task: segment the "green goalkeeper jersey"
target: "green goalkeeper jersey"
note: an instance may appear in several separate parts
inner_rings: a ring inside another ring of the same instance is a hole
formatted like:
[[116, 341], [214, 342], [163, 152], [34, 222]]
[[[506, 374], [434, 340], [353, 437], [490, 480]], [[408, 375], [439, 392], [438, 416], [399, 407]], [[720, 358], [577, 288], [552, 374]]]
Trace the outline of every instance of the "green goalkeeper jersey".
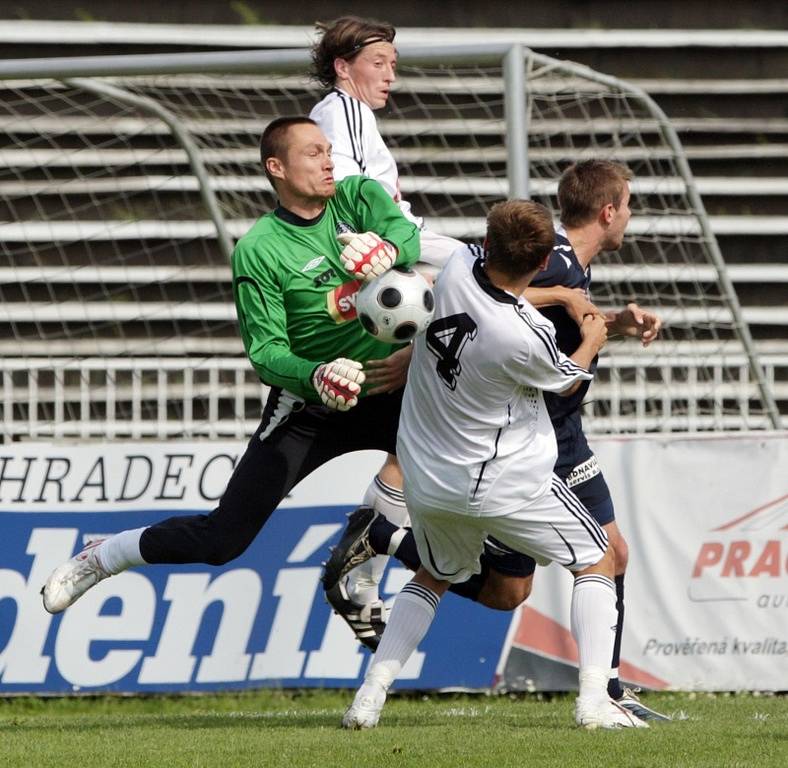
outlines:
[[234, 294], [241, 335], [248, 357], [264, 383], [283, 388], [310, 401], [321, 402], [311, 383], [312, 374], [319, 364], [344, 356], [364, 364], [370, 359], [384, 358], [400, 346], [381, 342], [364, 332], [356, 317], [355, 300], [360, 281], [350, 277], [341, 265], [340, 254], [343, 247], [337, 240], [337, 234], [343, 232], [374, 232], [398, 248], [397, 264], [410, 265], [419, 259], [419, 233], [417, 227], [405, 218], [391, 198], [377, 182], [365, 176], [347, 177], [336, 184], [336, 192], [318, 218], [306, 221], [281, 208], [260, 218], [237, 243], [232, 259]]

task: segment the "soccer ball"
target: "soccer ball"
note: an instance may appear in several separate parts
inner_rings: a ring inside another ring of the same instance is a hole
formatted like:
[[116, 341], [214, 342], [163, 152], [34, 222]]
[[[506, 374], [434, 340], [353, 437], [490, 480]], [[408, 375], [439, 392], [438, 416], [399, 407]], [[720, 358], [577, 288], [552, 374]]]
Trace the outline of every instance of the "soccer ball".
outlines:
[[434, 309], [434, 298], [431, 288], [423, 276], [410, 268], [397, 266], [378, 277], [366, 283], [359, 289], [356, 299], [356, 309], [358, 317], [365, 331], [380, 341], [391, 343], [407, 342], [426, 329], [432, 317]]

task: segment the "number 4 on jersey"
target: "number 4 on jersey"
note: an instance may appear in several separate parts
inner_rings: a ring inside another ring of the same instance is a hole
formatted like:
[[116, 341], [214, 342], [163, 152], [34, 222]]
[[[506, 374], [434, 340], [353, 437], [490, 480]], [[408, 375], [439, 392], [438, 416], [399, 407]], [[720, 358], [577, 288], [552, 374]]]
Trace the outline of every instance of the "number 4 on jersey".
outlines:
[[460, 356], [467, 341], [474, 339], [477, 333], [477, 323], [466, 313], [461, 313], [442, 318], [431, 322], [426, 332], [426, 341], [428, 349], [438, 358], [437, 371], [445, 384], [453, 391], [456, 387], [456, 378], [461, 372]]

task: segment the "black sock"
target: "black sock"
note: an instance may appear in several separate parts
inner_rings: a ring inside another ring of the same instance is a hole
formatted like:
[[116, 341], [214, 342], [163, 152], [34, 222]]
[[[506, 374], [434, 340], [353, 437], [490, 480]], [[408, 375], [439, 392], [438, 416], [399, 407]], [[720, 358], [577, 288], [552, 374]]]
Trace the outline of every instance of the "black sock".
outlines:
[[404, 564], [407, 568], [415, 572], [421, 567], [421, 562], [416, 545], [415, 538], [410, 528], [406, 528], [407, 533], [403, 538], [393, 556]]
[[[624, 610], [624, 574], [615, 576], [616, 596], [617, 594], [616, 608], [618, 613], [611, 669], [619, 669], [621, 644], [623, 630]], [[608, 683], [608, 693], [611, 698], [618, 699], [624, 694], [619, 678], [615, 677], [610, 679]]]
[[377, 554], [388, 554], [388, 549], [392, 536], [399, 530], [399, 526], [392, 523], [382, 515], [378, 515], [373, 522], [369, 531], [369, 540], [370, 544]]
[[[380, 514], [373, 522], [369, 532], [369, 542], [376, 553], [384, 555], [389, 554], [389, 549], [393, 535], [402, 530]], [[410, 528], [405, 528], [405, 533], [393, 556], [405, 565], [409, 570], [417, 571], [421, 564], [416, 545], [414, 536]]]

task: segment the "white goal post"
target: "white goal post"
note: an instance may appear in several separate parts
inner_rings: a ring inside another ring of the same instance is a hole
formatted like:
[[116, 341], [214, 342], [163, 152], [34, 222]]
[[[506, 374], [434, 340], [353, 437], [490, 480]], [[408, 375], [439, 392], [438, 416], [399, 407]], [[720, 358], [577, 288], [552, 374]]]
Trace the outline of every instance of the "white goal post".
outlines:
[[[263, 388], [244, 356], [235, 326], [229, 258], [233, 241], [275, 203], [259, 164], [258, 140], [263, 127], [278, 115], [305, 114], [322, 94], [306, 76], [308, 52], [301, 50], [0, 61], [0, 191], [4, 213], [0, 220], [0, 374], [2, 439], [243, 436], [257, 424]], [[634, 171], [631, 226], [623, 247], [594, 266], [594, 302], [607, 309], [635, 300], [660, 312], [667, 321], [663, 340], [645, 350], [630, 342], [609, 344], [586, 407], [588, 430], [595, 433], [763, 429], [780, 425], [772, 385], [785, 359], [758, 355], [676, 133], [665, 115], [645, 93], [620, 80], [520, 47], [455, 46], [439, 50], [401, 49], [398, 82], [390, 108], [378, 122], [400, 165], [403, 194], [432, 229], [476, 242], [482, 237], [488, 207], [507, 196], [530, 196], [555, 209], [556, 181], [568, 163], [591, 156], [625, 161]]]

